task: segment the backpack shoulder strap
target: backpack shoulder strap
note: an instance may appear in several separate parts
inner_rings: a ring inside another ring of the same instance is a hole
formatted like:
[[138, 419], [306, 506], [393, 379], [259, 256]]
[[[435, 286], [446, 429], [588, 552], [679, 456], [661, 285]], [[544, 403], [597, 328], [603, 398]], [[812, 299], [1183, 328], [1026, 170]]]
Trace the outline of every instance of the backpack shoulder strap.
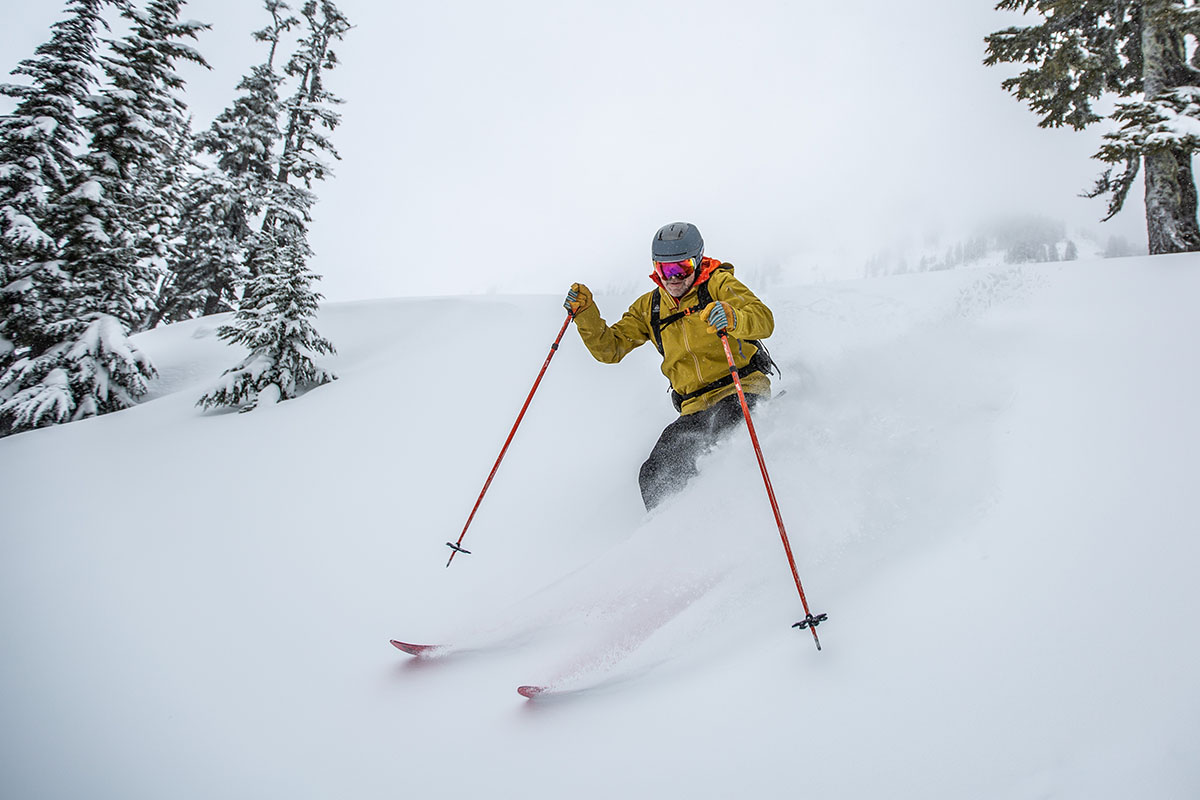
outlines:
[[660, 317], [660, 295], [661, 289], [655, 289], [651, 297], [650, 314], [650, 325], [654, 343], [660, 355], [664, 354], [661, 331], [663, 326]]

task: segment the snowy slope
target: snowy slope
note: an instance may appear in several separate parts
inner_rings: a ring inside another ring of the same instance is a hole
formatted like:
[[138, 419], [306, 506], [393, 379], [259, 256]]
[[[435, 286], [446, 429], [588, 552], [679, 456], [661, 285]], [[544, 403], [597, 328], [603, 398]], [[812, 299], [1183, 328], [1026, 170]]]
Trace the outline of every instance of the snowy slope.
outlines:
[[[193, 402], [236, 355], [213, 336], [219, 318], [174, 325], [139, 337], [162, 373], [149, 402], [120, 414], [0, 440], [0, 638], [5, 644], [0, 676], [0, 796], [16, 798], [311, 798], [458, 797], [1193, 798], [1200, 795], [1200, 647], [1191, 634], [1197, 614], [1197, 358], [1200, 258], [1193, 255], [947, 272], [770, 291], [779, 326], [771, 344], [787, 391], [758, 416], [759, 433], [813, 610], [828, 613], [821, 654], [791, 623], [802, 616], [747, 437], [739, 430], [708, 457], [696, 482], [650, 517], [639, 506], [636, 469], [672, 413], [651, 347], [613, 368], [593, 361], [570, 330], [464, 544], [475, 553], [443, 565], [563, 317], [556, 297], [414, 299], [329, 305], [318, 324], [340, 351], [329, 363], [341, 379], [296, 401], [246, 414], [200, 414]], [[413, 660], [388, 646], [388, 637], [461, 645], [441, 660]], [[546, 681], [581, 691], [529, 703], [514, 687]], [[598, 298], [611, 321], [633, 298]]]

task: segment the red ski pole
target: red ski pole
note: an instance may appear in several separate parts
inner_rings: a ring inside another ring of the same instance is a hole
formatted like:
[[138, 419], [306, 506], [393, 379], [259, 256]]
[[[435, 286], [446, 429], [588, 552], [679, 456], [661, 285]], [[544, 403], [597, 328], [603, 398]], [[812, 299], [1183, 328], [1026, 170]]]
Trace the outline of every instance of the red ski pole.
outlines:
[[806, 617], [792, 626], [801, 629], [810, 629], [818, 650], [822, 650], [816, 629], [819, 624], [827, 619], [827, 614], [813, 615], [810, 611], [789, 541], [751, 417], [750, 412], [727, 338], [727, 331], [723, 329], [719, 333], [727, 358], [751, 440], [753, 445], [787, 558]]
[[567, 316], [552, 345], [549, 353], [525, 401], [492, 469], [457, 541], [453, 543], [446, 543], [453, 551], [447, 563], [447, 569], [457, 553], [471, 554], [461, 546], [464, 537], [493, 479], [542, 379], [551, 360], [558, 348], [561, 340], [574, 315], [569, 310]]

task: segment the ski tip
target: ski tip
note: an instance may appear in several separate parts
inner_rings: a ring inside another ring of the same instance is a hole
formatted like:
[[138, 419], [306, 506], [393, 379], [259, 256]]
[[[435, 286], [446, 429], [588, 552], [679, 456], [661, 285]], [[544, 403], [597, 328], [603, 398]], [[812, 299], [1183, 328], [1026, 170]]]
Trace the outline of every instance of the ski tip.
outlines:
[[427, 645], [407, 643], [393, 639], [389, 642], [396, 648], [410, 655], [416, 656], [427, 655], [439, 648], [435, 645]]
[[547, 691], [548, 687], [529, 685], [525, 685], [517, 687], [517, 693], [527, 698], [532, 699]]

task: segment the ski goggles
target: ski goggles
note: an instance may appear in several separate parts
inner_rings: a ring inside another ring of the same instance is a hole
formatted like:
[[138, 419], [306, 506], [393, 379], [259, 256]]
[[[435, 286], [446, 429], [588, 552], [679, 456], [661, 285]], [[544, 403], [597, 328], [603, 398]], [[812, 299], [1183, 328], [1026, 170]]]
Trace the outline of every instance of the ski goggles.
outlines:
[[696, 268], [698, 259], [694, 258], [689, 258], [681, 261], [667, 262], [654, 261], [654, 265], [655, 271], [660, 278], [664, 280], [682, 278], [686, 278], [692, 274]]

